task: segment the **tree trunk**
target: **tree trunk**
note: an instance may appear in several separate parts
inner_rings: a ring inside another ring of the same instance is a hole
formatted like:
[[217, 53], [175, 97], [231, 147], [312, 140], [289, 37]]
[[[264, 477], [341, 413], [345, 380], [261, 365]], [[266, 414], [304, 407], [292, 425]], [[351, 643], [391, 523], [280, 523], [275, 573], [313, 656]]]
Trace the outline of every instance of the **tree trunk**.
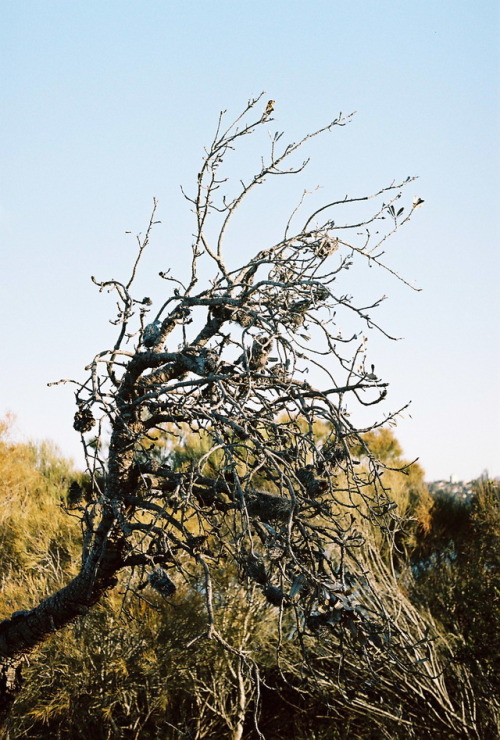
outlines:
[[104, 593], [116, 584], [116, 573], [123, 565], [125, 550], [125, 541], [122, 535], [116, 533], [114, 517], [109, 513], [101, 521], [95, 533], [93, 546], [87, 556], [79, 574], [64, 587], [44, 600], [32, 610], [15, 612], [10, 618], [0, 622], [0, 726], [4, 724], [13, 703], [22, 686], [21, 667], [23, 657], [32, 651], [53, 633], [58, 631], [88, 611], [101, 598]]

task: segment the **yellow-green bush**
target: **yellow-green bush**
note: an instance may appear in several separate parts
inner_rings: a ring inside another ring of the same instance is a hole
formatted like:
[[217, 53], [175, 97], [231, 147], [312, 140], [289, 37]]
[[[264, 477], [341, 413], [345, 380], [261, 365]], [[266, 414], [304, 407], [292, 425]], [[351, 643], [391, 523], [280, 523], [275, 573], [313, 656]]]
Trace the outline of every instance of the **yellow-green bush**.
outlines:
[[[180, 583], [174, 596], [166, 600], [149, 588], [141, 568], [122, 574], [117, 588], [89, 613], [43, 644], [27, 661], [24, 673], [25, 687], [14, 706], [7, 731], [7, 738], [110, 738], [215, 739], [236, 737], [243, 728], [245, 738], [257, 738], [254, 713], [260, 715], [259, 725], [266, 738], [334, 740], [338, 738], [458, 737], [449, 728], [471, 674], [449, 666], [437, 680], [403, 673], [387, 661], [379, 660], [374, 674], [361, 646], [345, 660], [340, 645], [328, 635], [320, 640], [304, 637], [309, 661], [319, 672], [314, 679], [301, 659], [290, 610], [284, 612], [281, 648], [276, 654], [278, 608], [267, 606], [258, 585], [249, 594], [234, 570], [222, 567], [214, 570], [214, 612], [216, 627], [223, 640], [246, 651], [245, 661], [208, 637], [203, 580]], [[21, 608], [28, 608], [73, 576], [80, 558], [80, 530], [78, 520], [65, 510], [66, 490], [75, 475], [52, 447], [9, 443], [5, 423], [0, 441], [0, 562], [2, 585], [0, 615], [4, 617]], [[388, 609], [400, 610], [413, 637], [424, 636], [428, 612], [411, 604], [396, 580], [373, 538], [364, 557]], [[403, 511], [417, 519], [419, 508], [430, 511], [421, 468], [414, 467], [406, 477], [389, 470], [386, 474], [389, 488]], [[479, 549], [485, 582], [491, 586], [490, 571], [499, 524], [492, 512], [492, 497], [490, 489], [479, 497], [473, 520], [474, 532], [487, 532], [487, 546]], [[367, 441], [370, 449], [396, 468], [402, 463], [402, 453], [393, 436], [376, 435]], [[194, 450], [177, 450], [179, 466], [203, 455], [203, 439]], [[262, 679], [260, 708], [256, 703], [255, 677], [258, 670]], [[432, 593], [442, 582], [430, 580], [425, 595], [432, 609]], [[484, 638], [469, 625], [469, 646]], [[439, 638], [445, 652], [448, 638], [444, 630]], [[423, 664], [420, 673], [431, 672], [435, 664]], [[481, 726], [491, 732], [492, 720], [488, 718]], [[423, 536], [423, 528], [414, 528], [414, 536]], [[408, 567], [401, 554], [401, 568]], [[475, 702], [473, 688], [469, 700]]]
[[78, 522], [70, 517], [63, 509], [69, 483], [74, 475], [69, 464], [49, 444], [35, 445], [10, 442], [8, 436], [8, 424], [5, 420], [0, 426], [0, 576], [2, 587], [0, 602], [0, 617], [4, 618], [14, 610], [27, 609], [38, 603], [41, 597], [62, 584], [74, 569], [80, 547], [80, 533]]

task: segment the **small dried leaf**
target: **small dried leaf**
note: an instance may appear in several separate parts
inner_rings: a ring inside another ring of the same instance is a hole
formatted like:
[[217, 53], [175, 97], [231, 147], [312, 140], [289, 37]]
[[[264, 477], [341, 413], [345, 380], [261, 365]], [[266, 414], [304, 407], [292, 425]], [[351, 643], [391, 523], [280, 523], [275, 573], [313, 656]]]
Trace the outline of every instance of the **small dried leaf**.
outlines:
[[289, 597], [292, 598], [297, 594], [298, 594], [301, 589], [305, 579], [303, 574], [300, 574], [295, 578], [289, 593]]

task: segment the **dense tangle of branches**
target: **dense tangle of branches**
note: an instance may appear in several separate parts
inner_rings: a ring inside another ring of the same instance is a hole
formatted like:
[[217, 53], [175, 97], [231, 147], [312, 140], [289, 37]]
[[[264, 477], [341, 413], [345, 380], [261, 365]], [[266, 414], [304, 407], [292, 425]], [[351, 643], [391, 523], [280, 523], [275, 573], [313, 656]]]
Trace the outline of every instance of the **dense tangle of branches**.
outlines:
[[[184, 284], [169, 272], [160, 273], [168, 289], [162, 306], [134, 294], [136, 279], [157, 220], [156, 201], [128, 280], [93, 281], [117, 296], [116, 343], [92, 359], [87, 380], [77, 383], [74, 428], [82, 433], [91, 484], [87, 490], [72, 487], [72, 513], [81, 517], [84, 545], [80, 572], [71, 583], [30, 612], [20, 613], [0, 625], [0, 649], [11, 665], [46, 636], [84, 612], [116, 583], [116, 574], [125, 568], [141, 570], [140, 599], [150, 586], [169, 600], [181, 578], [198, 584], [206, 602], [207, 624], [203, 636], [216, 639], [239, 660], [239, 669], [259, 683], [251, 651], [229, 644], [219, 632], [214, 603], [225, 596], [213, 590], [214, 573], [226, 570], [247, 584], [249, 593], [261, 592], [270, 607], [277, 609], [281, 637], [301, 644], [305, 674], [324, 680], [317, 662], [310, 659], [309, 645], [318, 640], [341, 648], [339, 680], [352, 652], [362, 655], [374, 677], [380, 665], [390, 663], [404, 673], [420, 663], [428, 680], [434, 680], [436, 669], [423, 636], [407, 630], [408, 614], [398, 623], [398, 606], [386, 598], [366, 536], [375, 529], [389, 539], [401, 524], [383, 477], [385, 468], [364, 445], [362, 434], [383, 423], [357, 429], [350, 417], [351, 405], [374, 406], [384, 399], [388, 390], [367, 358], [366, 328], [382, 331], [370, 314], [382, 301], [360, 306], [339, 288], [340, 278], [356, 259], [401, 277], [383, 262], [384, 241], [410, 219], [418, 202], [404, 209], [397, 204], [412, 177], [364, 197], [346, 197], [318, 208], [296, 229], [301, 209], [294, 210], [277, 244], [266, 244], [244, 264], [234, 270], [224, 252], [225, 238], [233, 218], [253, 189], [275, 175], [300, 173], [308, 162], [287, 164], [310, 138], [346, 125], [351, 116], [342, 116], [297, 143], [282, 145], [280, 133], [272, 136], [269, 156], [254, 175], [230, 197], [222, 169], [227, 157], [243, 138], [268, 125], [272, 112], [258, 96], [230, 126], [222, 112], [213, 140], [203, 159], [194, 194], [186, 194], [196, 220], [189, 279]], [[372, 212], [349, 225], [333, 221], [336, 206], [372, 204]], [[340, 325], [347, 313], [358, 327], [352, 335], [342, 336]], [[179, 448], [197, 438], [198, 454], [179, 456]], [[352, 449], [363, 451], [355, 460]]]

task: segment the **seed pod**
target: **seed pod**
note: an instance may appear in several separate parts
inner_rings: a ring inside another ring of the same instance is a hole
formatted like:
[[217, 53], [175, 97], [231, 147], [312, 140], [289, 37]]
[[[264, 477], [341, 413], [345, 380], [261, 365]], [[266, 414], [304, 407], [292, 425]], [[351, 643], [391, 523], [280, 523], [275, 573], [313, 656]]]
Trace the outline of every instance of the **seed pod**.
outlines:
[[290, 311], [293, 313], [303, 314], [307, 312], [311, 307], [311, 301], [306, 299], [307, 300], [301, 300], [294, 303], [290, 306]]
[[286, 315], [283, 320], [283, 324], [284, 323], [294, 328], [300, 328], [304, 323], [304, 315], [300, 313], [291, 313], [290, 315]]
[[315, 301], [322, 302], [326, 301], [330, 295], [330, 291], [324, 286], [314, 286], [313, 293]]
[[83, 500], [83, 489], [79, 483], [75, 479], [71, 484], [68, 490], [67, 500], [68, 506], [78, 506]]
[[233, 320], [237, 322], [241, 326], [244, 328], [250, 326], [253, 321], [253, 317], [242, 309], [238, 309], [233, 315]]
[[290, 499], [275, 495], [259, 491], [254, 493], [247, 502], [247, 510], [250, 515], [260, 519], [264, 522], [268, 522], [273, 520], [280, 521], [288, 521], [292, 510], [293, 503]]
[[84, 408], [80, 407], [78, 411], [76, 412], [74, 417], [73, 428], [77, 431], [81, 433], [85, 433], [91, 430], [95, 424], [95, 420], [93, 416], [92, 412], [90, 408]]
[[324, 259], [332, 254], [337, 250], [339, 246], [339, 242], [337, 238], [333, 238], [328, 236], [326, 236], [314, 246], [315, 253], [320, 259]]
[[300, 469], [296, 472], [297, 477], [304, 487], [308, 495], [313, 498], [325, 492], [329, 487], [327, 481], [316, 478], [314, 472], [315, 472], [313, 466], [309, 465]]
[[84, 497], [84, 492], [82, 487], [77, 481], [73, 481], [70, 486], [68, 490], [67, 496], [67, 500], [68, 506], [73, 507], [79, 505], [83, 501]]
[[320, 474], [329, 469], [337, 466], [341, 463], [346, 461], [349, 457], [349, 453], [343, 445], [338, 443], [328, 442], [321, 448], [321, 457], [318, 464], [318, 470]]
[[175, 592], [176, 586], [169, 577], [166, 571], [162, 567], [157, 567], [148, 575], [148, 579], [150, 586], [166, 599]]
[[245, 369], [249, 369], [251, 371], [260, 371], [266, 366], [270, 352], [272, 348], [272, 339], [263, 335], [260, 335], [255, 338], [249, 351], [243, 353], [236, 362], [236, 364], [242, 364]]
[[231, 319], [233, 314], [233, 309], [223, 304], [215, 304], [209, 307], [209, 315], [216, 319], [220, 321], [227, 321]]
[[157, 342], [160, 336], [161, 332], [161, 324], [159, 320], [157, 320], [152, 323], [148, 324], [145, 328], [142, 335], [142, 342], [145, 346], [149, 348], [154, 346]]
[[267, 601], [274, 606], [280, 607], [286, 598], [285, 594], [281, 589], [277, 587], [272, 585], [268, 585], [264, 590], [264, 595]]
[[244, 564], [245, 570], [248, 576], [253, 580], [261, 585], [265, 585], [267, 582], [267, 576], [264, 564], [261, 559], [260, 559], [254, 555], [250, 555]]

